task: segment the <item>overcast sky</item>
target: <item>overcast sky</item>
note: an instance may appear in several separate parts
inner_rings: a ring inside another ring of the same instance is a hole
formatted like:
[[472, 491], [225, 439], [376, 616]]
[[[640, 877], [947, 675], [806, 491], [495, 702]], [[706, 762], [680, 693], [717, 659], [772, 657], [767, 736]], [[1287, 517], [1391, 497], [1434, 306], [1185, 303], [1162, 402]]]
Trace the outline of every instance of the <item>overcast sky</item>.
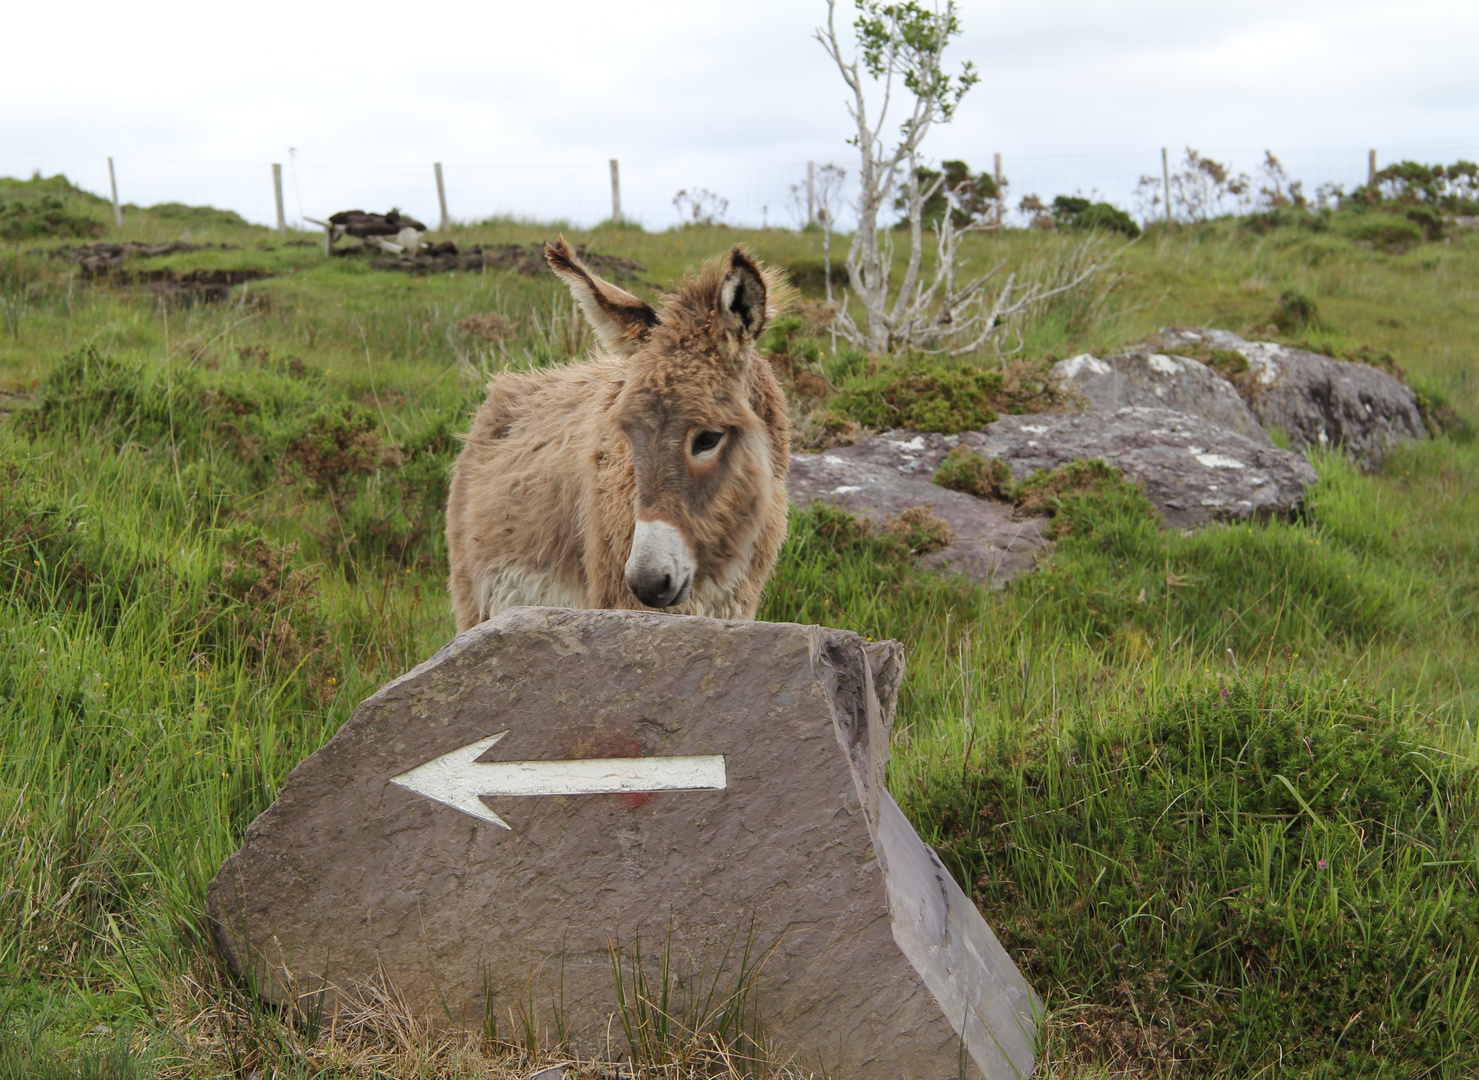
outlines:
[[[251, 167], [292, 157], [297, 170], [379, 164], [388, 175], [445, 160], [451, 178], [458, 168], [588, 166], [570, 185], [588, 185], [609, 156], [632, 168], [667, 169], [654, 188], [693, 166], [694, 184], [732, 169], [790, 168], [807, 160], [849, 162], [844, 87], [811, 33], [825, 17], [825, 3], [792, 0], [502, 3], [431, 0], [413, 5], [371, 2], [353, 6], [267, 0], [245, 5], [149, 0], [130, 6], [76, 0], [66, 5], [10, 5], [0, 75], [0, 173], [64, 170], [96, 187], [100, 160], [111, 153], [141, 196], [167, 194], [173, 181], [188, 201], [204, 201], [226, 169], [189, 171], [207, 165]], [[984, 166], [1001, 151], [1017, 196], [1034, 187], [1122, 187], [1123, 176], [1158, 165], [1159, 146], [1197, 146], [1251, 171], [1257, 151], [1268, 147], [1315, 170], [1364, 169], [1364, 151], [1479, 157], [1479, 3], [1439, 0], [1394, 5], [1363, 0], [1243, 0], [1237, 2], [1037, 0], [1034, 4], [963, 0], [954, 61], [973, 60], [984, 76], [951, 125], [936, 131], [929, 150]], [[734, 181], [740, 203], [747, 192], [777, 181]]]

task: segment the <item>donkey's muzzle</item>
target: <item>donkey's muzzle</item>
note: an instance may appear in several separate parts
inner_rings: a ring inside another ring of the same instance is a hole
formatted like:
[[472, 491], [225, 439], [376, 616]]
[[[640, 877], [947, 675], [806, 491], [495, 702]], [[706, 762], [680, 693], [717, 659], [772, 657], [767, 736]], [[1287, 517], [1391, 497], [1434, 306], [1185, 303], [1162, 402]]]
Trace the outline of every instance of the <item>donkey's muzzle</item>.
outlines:
[[635, 527], [631, 553], [625, 567], [625, 580], [632, 593], [646, 606], [658, 608], [671, 607], [687, 598], [693, 582], [695, 563], [687, 541], [675, 526], [663, 521], [638, 521]]

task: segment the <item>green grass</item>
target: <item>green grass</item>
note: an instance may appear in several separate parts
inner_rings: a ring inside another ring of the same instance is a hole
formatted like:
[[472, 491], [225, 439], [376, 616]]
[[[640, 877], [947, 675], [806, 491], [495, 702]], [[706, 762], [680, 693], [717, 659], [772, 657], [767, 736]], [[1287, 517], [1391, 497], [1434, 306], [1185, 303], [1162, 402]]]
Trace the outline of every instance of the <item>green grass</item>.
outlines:
[[[818, 508], [798, 512], [761, 616], [836, 625], [905, 642], [908, 660], [890, 777], [896, 796], [975, 896], [1053, 1009], [1043, 1075], [1463, 1077], [1476, 1073], [1474, 724], [1479, 696], [1479, 445], [1458, 433], [1396, 454], [1373, 476], [1326, 455], [1301, 519], [1182, 534], [1160, 528], [1140, 492], [1118, 482], [1049, 491], [1061, 540], [1049, 566], [998, 594], [916, 569], [905, 540]], [[357, 1033], [354, 1054], [254, 1009], [214, 964], [202, 911], [204, 886], [297, 761], [327, 740], [360, 700], [450, 637], [440, 516], [448, 466], [489, 371], [554, 363], [589, 342], [554, 280], [496, 273], [413, 278], [375, 271], [210, 214], [131, 210], [111, 237], [234, 244], [138, 265], [270, 270], [224, 303], [161, 302], [146, 286], [89, 282], [21, 242], [0, 256], [0, 536], [0, 1042], [0, 1075], [226, 1075], [269, 1065], [284, 1075], [368, 1075], [366, 1060], [413, 1075], [477, 1075], [484, 1058], [395, 1054], [391, 1029]], [[1021, 328], [1026, 364], [1127, 343], [1161, 325], [1265, 326], [1288, 291], [1315, 301], [1321, 326], [1297, 331], [1334, 350], [1393, 354], [1415, 383], [1470, 422], [1479, 416], [1479, 245], [1463, 237], [1392, 254], [1339, 233], [1215, 223], [1133, 242], [1026, 232], [972, 239], [971, 258], [1045, 280], [1086, 257], [1110, 260], [1099, 287], [1052, 303]], [[570, 239], [647, 264], [643, 296], [737, 240], [782, 264], [819, 260], [821, 237], [806, 232], [603, 228]], [[784, 346], [847, 392], [894, 371], [790, 325]], [[458, 242], [536, 241], [555, 230], [500, 221], [454, 231]], [[515, 321], [511, 336], [492, 340], [459, 323], [490, 311]], [[1020, 379], [991, 355], [962, 368]]]
[[1355, 1076], [1471, 1075], [1479, 1065], [1479, 1003], [1470, 987], [1479, 964], [1475, 768], [1432, 746], [1432, 735], [1385, 703], [1333, 680], [1310, 680], [1282, 665], [1244, 678], [1222, 672], [1164, 693], [1138, 717], [997, 729], [990, 754], [964, 760], [960, 769], [918, 768], [910, 809], [935, 827], [934, 843], [960, 878], [975, 883], [975, 896], [1035, 985], [1080, 1013], [1074, 1049], [1121, 1066], [1153, 1067], [1175, 1053], [1199, 1074]]

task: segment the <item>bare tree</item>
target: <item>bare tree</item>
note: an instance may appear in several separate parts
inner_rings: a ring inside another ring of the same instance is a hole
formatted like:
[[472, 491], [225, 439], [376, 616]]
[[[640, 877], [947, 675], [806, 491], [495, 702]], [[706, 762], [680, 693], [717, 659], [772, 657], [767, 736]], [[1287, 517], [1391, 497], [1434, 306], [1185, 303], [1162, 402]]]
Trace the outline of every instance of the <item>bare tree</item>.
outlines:
[[817, 219], [823, 230], [823, 243], [825, 298], [829, 305], [834, 304], [832, 276], [832, 265], [830, 253], [831, 237], [836, 225], [836, 212], [846, 174], [844, 169], [829, 162], [817, 169], [814, 188]]
[[[1199, 224], [1225, 213], [1226, 199], [1231, 198], [1238, 209], [1245, 209], [1252, 198], [1252, 182], [1246, 174], [1233, 174], [1231, 165], [1218, 162], [1187, 146], [1184, 160], [1179, 170], [1168, 175], [1171, 192], [1171, 214], [1173, 218]], [[1147, 221], [1165, 214], [1162, 192], [1163, 177], [1144, 175], [1138, 182], [1137, 201], [1143, 220]]]
[[1265, 150], [1265, 159], [1260, 169], [1264, 182], [1258, 193], [1258, 206], [1262, 209], [1277, 209], [1287, 207], [1307, 209], [1310, 201], [1304, 194], [1302, 181], [1289, 178], [1281, 162], [1271, 151]]
[[678, 191], [672, 201], [681, 219], [688, 219], [684, 223], [698, 226], [712, 226], [721, 222], [728, 208], [729, 199], [702, 188], [691, 190], [685, 189]]
[[[1008, 274], [993, 294], [987, 287], [1004, 267], [1004, 261], [980, 277], [962, 282], [961, 243], [968, 234], [995, 226], [974, 218], [961, 225], [956, 214], [942, 213], [932, 226], [935, 251], [933, 275], [923, 273], [925, 204], [948, 183], [944, 172], [921, 184], [922, 145], [934, 123], [948, 123], [962, 98], [980, 77], [968, 61], [955, 76], [944, 71], [944, 50], [960, 28], [954, 0], [931, 12], [913, 0], [887, 4], [877, 0], [857, 0], [859, 14], [854, 25], [862, 57], [846, 58], [835, 26], [836, 0], [828, 0], [828, 24], [815, 34], [853, 94], [848, 106], [857, 130], [852, 142], [859, 150], [858, 224], [846, 261], [851, 289], [864, 309], [864, 325], [860, 328], [847, 310], [846, 297], [837, 306], [837, 332], [851, 344], [879, 353], [905, 351], [962, 354], [979, 350], [1001, 332], [1009, 319], [1046, 297], [1040, 286], [1019, 286], [1015, 274]], [[892, 281], [894, 246], [892, 230], [879, 224], [879, 215], [901, 198], [911, 246], [903, 275], [896, 285]], [[901, 97], [912, 102], [894, 143], [886, 131], [897, 80], [902, 86]], [[877, 120], [870, 119], [865, 78], [881, 84], [883, 97]], [[1071, 289], [1095, 271], [1091, 265], [1078, 279], [1053, 291]], [[952, 205], [964, 194], [947, 191]]]

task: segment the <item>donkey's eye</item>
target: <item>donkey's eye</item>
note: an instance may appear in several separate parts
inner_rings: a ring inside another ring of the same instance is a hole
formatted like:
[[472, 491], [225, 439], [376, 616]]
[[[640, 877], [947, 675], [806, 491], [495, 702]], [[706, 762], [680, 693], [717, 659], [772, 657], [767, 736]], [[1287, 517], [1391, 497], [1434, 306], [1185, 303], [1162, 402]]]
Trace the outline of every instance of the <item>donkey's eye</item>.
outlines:
[[716, 448], [725, 436], [723, 431], [702, 431], [693, 438], [692, 453], [696, 455], [704, 454]]

